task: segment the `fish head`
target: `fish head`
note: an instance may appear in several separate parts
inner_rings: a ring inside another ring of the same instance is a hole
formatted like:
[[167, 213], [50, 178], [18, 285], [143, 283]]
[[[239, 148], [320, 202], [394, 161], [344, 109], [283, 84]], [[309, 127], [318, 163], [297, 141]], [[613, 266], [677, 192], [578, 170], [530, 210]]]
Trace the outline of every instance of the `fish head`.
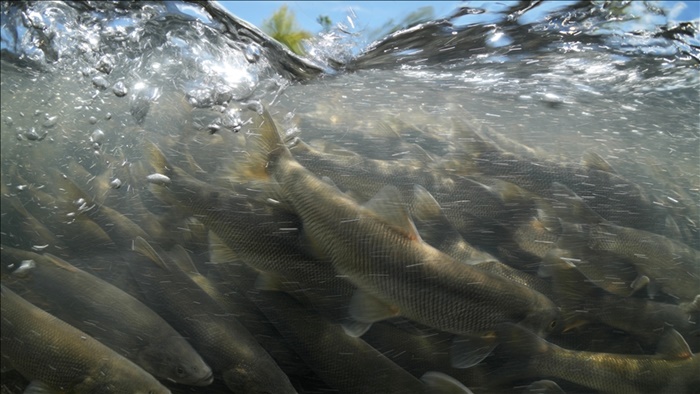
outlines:
[[174, 340], [170, 340], [158, 342], [152, 344], [139, 353], [138, 358], [138, 364], [155, 376], [167, 380], [182, 384], [194, 386], [205, 386], [210, 385], [213, 381], [213, 373], [211, 369], [204, 361], [198, 353], [185, 341], [181, 337]]
[[263, 360], [257, 360], [263, 365], [251, 365], [243, 361], [231, 366], [222, 372], [222, 377], [227, 387], [233, 392], [257, 394], [273, 394], [296, 393], [286, 375], [283, 374], [277, 365], [272, 365], [268, 368]]
[[553, 332], [558, 332], [562, 330], [564, 324], [561, 314], [560, 308], [545, 296], [539, 293], [535, 298], [525, 318], [518, 323], [529, 330], [541, 337], [546, 337]]

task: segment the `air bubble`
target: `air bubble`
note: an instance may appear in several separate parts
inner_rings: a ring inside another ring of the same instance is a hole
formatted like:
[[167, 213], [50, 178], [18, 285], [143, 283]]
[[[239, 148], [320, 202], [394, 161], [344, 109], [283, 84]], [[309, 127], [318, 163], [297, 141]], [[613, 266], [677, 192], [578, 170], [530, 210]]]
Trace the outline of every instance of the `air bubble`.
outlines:
[[122, 186], [122, 182], [120, 179], [116, 178], [110, 182], [110, 187], [114, 189], [118, 189]]
[[98, 75], [92, 78], [92, 82], [94, 86], [101, 90], [107, 89], [110, 85], [109, 81], [104, 77], [100, 75]]
[[28, 140], [33, 141], [41, 141], [47, 136], [48, 132], [49, 131], [45, 131], [43, 135], [39, 135], [36, 131], [34, 127], [32, 127], [24, 133], [24, 137]]
[[105, 135], [103, 131], [99, 129], [97, 129], [91, 134], [90, 141], [96, 144], [101, 145], [104, 139]]
[[105, 55], [99, 59], [95, 68], [99, 71], [105, 74], [109, 74], [113, 71], [115, 61], [113, 56], [111, 55]]
[[169, 185], [171, 182], [170, 178], [166, 176], [161, 174], [156, 173], [147, 176], [147, 180], [149, 183], [158, 185], [165, 186]]
[[58, 120], [58, 116], [48, 116], [45, 121], [42, 125], [45, 128], [51, 128], [55, 126]]
[[122, 97], [126, 95], [128, 93], [128, 89], [125, 84], [121, 81], [119, 81], [114, 84], [112, 89], [114, 94], [118, 97]]
[[260, 58], [262, 54], [262, 50], [261, 49], [257, 44], [253, 43], [251, 43], [245, 47], [244, 54], [246, 60], [250, 63], [256, 63]]

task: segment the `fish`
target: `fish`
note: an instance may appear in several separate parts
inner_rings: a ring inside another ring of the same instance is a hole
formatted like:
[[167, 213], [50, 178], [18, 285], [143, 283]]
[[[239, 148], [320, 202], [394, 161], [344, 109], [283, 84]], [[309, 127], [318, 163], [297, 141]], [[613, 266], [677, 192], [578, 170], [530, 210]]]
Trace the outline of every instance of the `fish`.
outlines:
[[206, 275], [202, 274], [186, 250], [179, 245], [175, 245], [169, 253], [173, 261], [201, 288], [227, 312], [232, 313], [235, 317], [255, 338], [260, 345], [271, 355], [286, 374], [303, 375], [309, 372], [302, 360], [292, 351], [275, 328], [253, 302], [246, 297], [246, 290], [255, 288], [255, 276], [248, 286], [243, 286], [241, 279], [243, 267], [247, 267], [244, 262], [228, 261], [218, 261], [219, 255], [210, 255], [209, 261], [210, 267]]
[[36, 247], [41, 245], [45, 245], [44, 250], [57, 252], [68, 248], [55, 234], [40, 221], [24, 208], [21, 202], [15, 197], [2, 195], [3, 202], [9, 203], [13, 208], [21, 217], [20, 228], [32, 247]]
[[[304, 167], [321, 178], [328, 177], [340, 189], [358, 196], [357, 201], [366, 202], [387, 185], [396, 186], [404, 197], [409, 211], [413, 214], [419, 202], [415, 200], [414, 185], [419, 185], [429, 192], [441, 207], [449, 221], [461, 232], [465, 239], [490, 246], [498, 243], [500, 226], [511, 221], [516, 209], [512, 206], [505, 206], [488, 186], [475, 177], [456, 175], [436, 166], [428, 159], [377, 160], [364, 157], [356, 153], [347, 151], [343, 154], [326, 153], [315, 149], [296, 136], [289, 142], [291, 155]], [[245, 165], [239, 165], [232, 171], [245, 174]]]
[[468, 244], [454, 226], [448, 220], [438, 203], [427, 190], [419, 185], [415, 185], [415, 200], [413, 210], [416, 227], [423, 240], [460, 262], [498, 275], [535, 290], [545, 295], [551, 299], [551, 288], [547, 282], [540, 278], [521, 271], [503, 263], [488, 253], [479, 250]]
[[454, 127], [460, 135], [464, 136], [471, 146], [471, 158], [467, 160], [476, 172], [484, 176], [495, 178], [513, 183], [526, 190], [547, 198], [553, 198], [552, 183], [561, 183], [586, 200], [592, 210], [614, 224], [652, 231], [655, 227], [666, 215], [666, 210], [652, 203], [652, 196], [638, 184], [619, 175], [598, 155], [591, 152], [585, 155], [581, 163], [565, 163], [545, 158], [535, 158], [510, 152], [504, 150], [459, 119], [453, 118]]
[[600, 322], [631, 334], [646, 346], [654, 346], [665, 332], [672, 328], [680, 333], [688, 342], [691, 349], [700, 349], [700, 313], [685, 310], [678, 305], [654, 301], [638, 297], [625, 297], [605, 292], [603, 289], [588, 282], [587, 278], [576, 269], [576, 264], [567, 263], [569, 252], [554, 248], [543, 258], [550, 268], [552, 280], [553, 297], [562, 308], [562, 315], [568, 327], [577, 326], [591, 322]]
[[555, 382], [550, 380], [541, 380], [534, 382], [527, 386], [523, 393], [528, 393], [551, 394], [563, 394], [567, 393]]
[[416, 184], [414, 187], [414, 199], [412, 212], [412, 216], [418, 232], [424, 241], [452, 257], [467, 264], [497, 259], [490, 254], [482, 251], [467, 243], [460, 232], [456, 229], [446, 216], [442, 208], [429, 191], [423, 187]]
[[57, 170], [53, 169], [54, 176], [59, 180], [65, 195], [61, 196], [67, 201], [73, 202], [75, 214], [79, 216], [83, 215], [87, 216], [96, 222], [110, 237], [119, 247], [126, 247], [130, 246], [133, 239], [137, 237], [150, 238], [148, 234], [139, 226], [127, 216], [108, 206], [100, 204], [85, 192], [69, 178]]
[[[345, 308], [356, 289], [346, 279], [338, 275], [333, 265], [325, 257], [316, 255], [312, 244], [306, 242], [302, 235], [303, 229], [297, 216], [280, 206], [279, 202], [271, 203], [266, 200], [259, 185], [252, 184], [234, 185], [229, 188], [223, 188], [193, 177], [177, 166], [170, 164], [158, 147], [153, 144], [146, 144], [146, 152], [153, 167], [171, 179], [171, 184], [166, 187], [153, 185], [153, 191], [163, 200], [192, 214], [208, 228], [216, 241], [211, 243], [210, 248], [224, 255], [231, 255], [231, 259], [243, 261], [258, 272], [264, 286], [291, 292], [308, 300], [316, 309], [337, 321], [347, 318]], [[231, 261], [226, 257], [222, 257], [221, 261]], [[226, 246], [221, 249], [217, 245]]]
[[700, 293], [700, 251], [678, 241], [653, 233], [642, 230], [601, 223], [597, 225], [585, 226], [584, 231], [588, 230], [589, 238], [587, 245], [592, 251], [601, 251], [613, 253], [634, 265], [640, 275], [649, 277], [653, 285], [657, 285], [664, 292], [683, 302], [693, 301]]
[[16, 195], [20, 199], [25, 210], [35, 217], [40, 217], [42, 224], [73, 251], [82, 251], [89, 250], [95, 247], [106, 248], [112, 248], [116, 246], [108, 234], [96, 223], [91, 219], [83, 215], [76, 215], [75, 205], [70, 202], [66, 201], [57, 194], [52, 194], [44, 190], [46, 189], [57, 189], [56, 179], [45, 179], [51, 182], [47, 188], [43, 185], [37, 185], [29, 182], [17, 174], [13, 175], [20, 184], [27, 185], [25, 195]]
[[[212, 371], [188, 342], [157, 314], [138, 300], [113, 285], [85, 272], [59, 257], [46, 253], [42, 255], [19, 251], [18, 255], [34, 262], [33, 268], [11, 274], [4, 283], [11, 288], [28, 290], [32, 299], [39, 299], [52, 314], [93, 337], [160, 379], [188, 385], [205, 386], [213, 382]], [[13, 252], [4, 246], [2, 257]]]
[[482, 365], [477, 365], [470, 368], [456, 368], [453, 358], [454, 335], [425, 327], [409, 330], [394, 321], [376, 322], [361, 338], [382, 354], [418, 378], [431, 371], [439, 371], [469, 385], [470, 389], [476, 390], [484, 386], [487, 380], [487, 369]]
[[248, 331], [232, 315], [227, 313], [162, 252], [155, 250], [145, 239], [137, 237], [134, 242], [134, 250], [149, 259], [148, 263], [134, 261], [129, 265], [149, 305], [153, 308], [180, 333], [185, 336], [215, 372], [221, 375], [228, 388], [234, 392], [261, 393], [296, 393], [288, 378]]
[[348, 336], [340, 325], [334, 324], [302, 306], [289, 295], [279, 292], [261, 292], [258, 296], [258, 302], [261, 309], [276, 326], [288, 342], [318, 375], [331, 387], [342, 393], [358, 393], [372, 386], [372, 391], [384, 393], [472, 393], [464, 385], [446, 375], [435, 372], [429, 373], [424, 381], [417, 379], [359, 338]]
[[637, 272], [636, 281], [647, 278], [649, 292], [653, 296], [658, 289], [681, 302], [692, 302], [700, 293], [700, 251], [683, 243], [661, 235], [637, 229], [615, 225], [608, 222], [591, 223], [566, 224], [557, 245], [562, 248], [575, 250], [582, 259], [595, 260], [597, 254], [604, 254], [613, 256], [620, 260], [633, 266]]
[[700, 384], [700, 377], [697, 372], [700, 368], [700, 353], [693, 354], [682, 336], [676, 331], [672, 329], [665, 333], [658, 345], [656, 355], [630, 355], [569, 350], [550, 343], [524, 328], [517, 325], [506, 324], [499, 329], [503, 342], [501, 346], [507, 349], [516, 357], [522, 357], [523, 363], [520, 370], [524, 374], [561, 379], [578, 384], [593, 390], [609, 393], [693, 393]]
[[29, 391], [42, 392], [60, 391], [86, 393], [123, 392], [149, 394], [163, 394], [171, 392], [151, 375], [138, 366], [83, 332], [31, 304], [3, 285], [0, 285], [2, 319], [0, 325], [0, 350], [3, 360], [31, 382]]
[[335, 186], [321, 180], [295, 160], [281, 138], [269, 113], [266, 109], [254, 123], [250, 136], [250, 157], [248, 173], [270, 181], [275, 199], [289, 205], [301, 220], [305, 234], [331, 258], [336, 269], [359, 288], [350, 305], [350, 312], [357, 320], [369, 323], [401, 315], [431, 327], [456, 334], [469, 334], [490, 332], [500, 323], [508, 321], [521, 322], [539, 332], [545, 332], [556, 325], [557, 307], [546, 297], [535, 291], [506, 279], [458, 262], [422, 241], [408, 215], [396, 187], [387, 186], [368, 203], [361, 205], [338, 190]]

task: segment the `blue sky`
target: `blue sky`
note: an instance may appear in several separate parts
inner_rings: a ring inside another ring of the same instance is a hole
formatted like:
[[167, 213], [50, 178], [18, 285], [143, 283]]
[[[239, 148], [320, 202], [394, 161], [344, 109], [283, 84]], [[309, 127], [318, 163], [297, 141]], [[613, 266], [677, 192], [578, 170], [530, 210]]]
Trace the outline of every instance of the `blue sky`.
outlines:
[[[464, 2], [456, 1], [319, 1], [219, 1], [222, 6], [237, 16], [259, 27], [265, 19], [269, 18], [275, 11], [285, 4], [294, 12], [299, 27], [314, 33], [322, 29], [315, 19], [320, 15], [329, 16], [334, 24], [341, 22], [347, 25], [348, 8], [352, 8], [357, 16], [354, 21], [357, 25], [356, 28], [370, 30], [379, 28], [390, 19], [398, 21], [411, 12], [425, 6], [432, 6], [436, 17], [445, 17]], [[667, 10], [671, 20], [686, 21], [700, 19], [700, 1], [662, 1], [658, 3]], [[479, 7], [479, 3], [488, 3], [480, 1], [469, 2], [472, 7]], [[553, 8], [556, 4], [549, 4]]]

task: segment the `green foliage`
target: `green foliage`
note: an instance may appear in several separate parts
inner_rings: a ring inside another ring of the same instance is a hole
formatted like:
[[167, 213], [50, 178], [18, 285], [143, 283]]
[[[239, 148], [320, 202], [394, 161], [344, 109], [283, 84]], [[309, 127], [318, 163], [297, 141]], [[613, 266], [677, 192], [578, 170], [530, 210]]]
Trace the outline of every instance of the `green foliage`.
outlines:
[[299, 29], [296, 22], [294, 13], [288, 10], [286, 5], [281, 6], [271, 17], [263, 22], [262, 30], [274, 39], [287, 46], [290, 50], [299, 55], [303, 55], [305, 51], [302, 45], [302, 41], [313, 36], [307, 31]]
[[380, 28], [370, 32], [370, 38], [374, 39], [385, 36], [394, 32], [414, 26], [418, 24], [430, 21], [435, 19], [433, 6], [424, 6], [408, 14], [401, 21], [395, 22], [393, 18], [388, 21]]
[[321, 15], [317, 17], [316, 21], [321, 25], [324, 32], [328, 32], [332, 26], [332, 22], [329, 16]]

